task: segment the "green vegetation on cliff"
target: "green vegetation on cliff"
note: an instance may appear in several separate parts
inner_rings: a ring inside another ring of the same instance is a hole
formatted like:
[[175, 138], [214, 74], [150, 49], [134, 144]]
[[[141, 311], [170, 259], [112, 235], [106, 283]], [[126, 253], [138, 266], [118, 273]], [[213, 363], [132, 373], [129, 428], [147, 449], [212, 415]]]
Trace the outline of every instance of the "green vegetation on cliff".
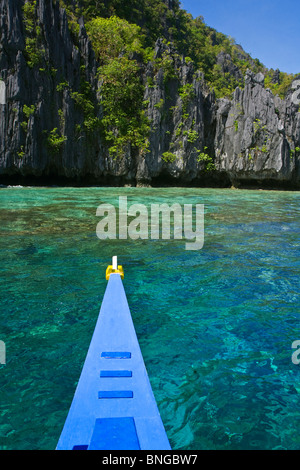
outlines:
[[37, 65], [41, 63], [42, 59], [43, 59], [44, 51], [41, 45], [41, 27], [35, 23], [36, 13], [36, 0], [30, 0], [25, 3], [23, 7], [24, 22], [26, 34], [25, 57], [30, 68], [32, 68]]
[[[279, 81], [273, 82], [274, 70], [268, 70], [258, 59], [254, 59], [237, 45], [233, 39], [207, 25], [201, 16], [194, 19], [191, 15], [181, 8], [179, 0], [83, 0], [79, 1], [69, 0], [60, 0], [60, 4], [65, 7], [73, 24], [77, 24], [78, 18], [82, 16], [90, 26], [89, 31], [93, 40], [98, 33], [94, 31], [99, 26], [102, 30], [102, 34], [106, 39], [106, 45], [100, 53], [108, 55], [119, 49], [119, 34], [110, 36], [108, 47], [109, 32], [105, 26], [104, 20], [112, 17], [126, 20], [134, 32], [139, 34], [139, 52], [145, 57], [149, 52], [149, 48], [153, 48], [157, 39], [162, 38], [173, 44], [175, 50], [180, 54], [193, 61], [195, 70], [201, 70], [204, 74], [206, 81], [215, 91], [217, 97], [229, 96], [237, 86], [243, 87], [244, 74], [248, 68], [256, 73], [262, 71], [266, 76], [267, 83], [273, 92], [283, 97], [294, 76], [280, 72]], [[132, 46], [132, 37], [124, 32], [122, 38], [125, 42], [127, 52]], [[226, 54], [225, 63], [220, 58], [220, 54]]]
[[114, 155], [124, 155], [129, 144], [144, 154], [148, 146], [148, 137], [150, 126], [143, 109], [143, 103], [144, 87], [141, 82], [140, 65], [133, 55], [143, 55], [144, 51], [142, 42], [143, 38], [140, 27], [116, 16], [108, 18], [96, 17], [86, 24], [87, 31], [100, 64], [99, 71], [101, 100], [104, 113], [102, 122], [105, 138], [109, 145], [110, 153]]
[[[174, 57], [183, 57], [186, 63], [193, 63], [194, 71], [199, 70], [203, 73], [207, 85], [214, 91], [217, 98], [230, 97], [235, 88], [244, 86], [244, 78], [247, 68], [255, 73], [263, 72], [265, 76], [265, 85], [282, 98], [295, 77], [282, 72], [275, 74], [274, 70], [267, 70], [258, 59], [254, 59], [248, 54], [231, 38], [207, 25], [202, 17], [195, 18], [180, 7], [180, 0], [56, 0], [67, 11], [70, 27], [74, 36], [78, 35], [80, 18], [84, 18], [84, 24], [99, 63], [98, 75], [100, 84], [101, 105], [103, 114], [100, 125], [111, 154], [116, 155], [125, 154], [129, 146], [143, 154], [147, 149], [149, 141], [150, 124], [145, 115], [143, 99], [145, 87], [141, 77], [146, 64], [151, 60], [155, 69], [162, 68], [164, 72], [164, 83], [177, 78]], [[33, 12], [36, 1], [27, 0], [24, 7], [25, 23], [27, 33], [26, 50], [30, 67], [39, 62], [41, 52], [38, 48], [40, 31], [33, 32]], [[173, 56], [167, 54], [154, 60], [155, 42], [160, 38], [172, 46]], [[178, 82], [180, 95], [184, 108], [192, 90]], [[85, 95], [80, 95], [83, 101]]]

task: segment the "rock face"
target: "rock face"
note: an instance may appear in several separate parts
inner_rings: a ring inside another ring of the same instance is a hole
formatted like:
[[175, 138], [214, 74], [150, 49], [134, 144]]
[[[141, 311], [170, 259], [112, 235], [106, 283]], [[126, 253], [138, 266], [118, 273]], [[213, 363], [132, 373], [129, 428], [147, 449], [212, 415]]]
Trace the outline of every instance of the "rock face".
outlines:
[[[147, 115], [151, 123], [149, 152], [144, 156], [129, 148], [125, 156], [115, 160], [110, 156], [99, 130], [88, 124], [102, 118], [101, 102], [97, 74], [98, 65], [82, 21], [77, 36], [70, 31], [65, 10], [59, 7], [59, 2], [37, 0], [36, 8], [38, 32], [29, 35], [21, 2], [17, 0], [0, 0], [1, 43], [0, 48], [0, 183], [18, 182], [117, 185], [132, 184], [201, 186], [206, 185], [229, 186], [248, 185], [282, 187], [293, 189], [300, 189], [300, 121], [299, 104], [295, 97], [295, 90], [291, 89], [283, 101], [264, 86], [264, 76], [247, 71], [244, 89], [236, 88], [231, 99], [216, 99], [205, 83], [202, 73], [194, 70], [191, 62], [187, 62], [161, 40], [156, 41], [155, 57], [165, 54], [172, 60], [174, 73], [170, 77], [163, 68], [157, 70], [150, 61], [144, 68], [142, 78], [145, 85], [144, 99], [147, 104]], [[32, 39], [31, 45], [39, 43], [42, 59], [40, 66], [30, 64], [27, 37]], [[219, 54], [218, 63], [223, 70], [237, 75], [241, 73], [233, 67], [227, 54]], [[87, 90], [93, 111], [87, 115], [79, 97]]]
[[216, 165], [221, 170], [225, 171], [233, 182], [250, 182], [255, 180], [259, 182], [276, 182], [280, 185], [288, 182], [293, 186], [298, 185], [300, 176], [299, 169], [298, 151], [299, 143], [299, 119], [300, 115], [297, 111], [297, 107], [292, 101], [291, 94], [283, 101], [278, 96], [274, 97], [270, 90], [264, 88], [264, 76], [260, 73], [255, 76], [251, 73], [247, 73], [245, 80], [245, 88], [241, 91], [238, 87], [234, 93], [232, 101], [220, 100], [216, 114], [217, 124], [215, 138]]

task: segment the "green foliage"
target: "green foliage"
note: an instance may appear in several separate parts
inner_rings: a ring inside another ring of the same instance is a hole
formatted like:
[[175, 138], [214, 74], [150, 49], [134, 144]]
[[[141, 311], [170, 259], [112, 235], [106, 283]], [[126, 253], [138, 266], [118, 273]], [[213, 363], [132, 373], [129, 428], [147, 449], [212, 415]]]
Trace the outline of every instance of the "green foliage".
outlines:
[[257, 118], [253, 123], [254, 129], [254, 136], [256, 137], [261, 131], [265, 131], [266, 127], [265, 125], [263, 126], [260, 119]]
[[290, 152], [290, 157], [291, 159], [296, 155], [294, 154], [299, 154], [300, 152], [300, 147], [296, 146], [298, 147], [295, 147], [295, 149], [291, 149]]
[[31, 69], [32, 68], [40, 63], [43, 57], [43, 53], [42, 52], [39, 48], [37, 38], [38, 40], [38, 36], [35, 38], [31, 38], [27, 37], [26, 40], [25, 54], [27, 62], [27, 63]]
[[171, 80], [178, 78], [177, 70], [176, 69], [175, 63], [176, 55], [178, 58], [178, 54], [171, 54], [171, 53], [167, 48], [163, 53], [161, 58], [156, 58], [154, 62], [155, 70], [157, 71], [160, 69], [164, 70], [163, 71], [163, 82], [166, 83], [170, 81]]
[[[113, 15], [109, 18], [97, 17], [90, 20], [87, 24], [87, 30], [97, 56], [101, 64], [99, 68], [99, 76], [101, 83], [100, 91], [102, 100], [103, 116], [101, 123], [105, 138], [109, 145], [110, 153], [115, 156], [124, 154], [129, 144], [143, 153], [147, 150], [149, 144], [148, 137], [150, 129], [149, 122], [145, 115], [143, 99], [144, 89], [140, 75], [140, 66], [134, 56], [149, 57], [149, 50], [143, 47], [143, 36], [139, 26]], [[96, 123], [88, 109], [86, 109], [90, 117], [85, 123], [87, 127]], [[77, 104], [83, 106], [82, 96], [72, 94]], [[90, 105], [85, 101], [85, 106]]]
[[54, 0], [55, 2], [59, 1], [60, 6], [65, 9], [68, 17], [68, 24], [71, 32], [74, 36], [74, 37], [78, 36], [79, 30], [78, 18], [82, 16], [82, 12], [80, 7], [79, 6], [77, 1], [75, 5], [72, 0]]
[[59, 92], [63, 92], [65, 89], [69, 88], [69, 83], [67, 81], [63, 81], [61, 82], [56, 86], [56, 90]]
[[102, 82], [101, 86], [102, 104], [104, 112], [104, 116], [102, 122], [105, 137], [110, 146], [110, 153], [115, 156], [124, 154], [128, 144], [138, 149], [143, 153], [147, 150], [149, 143], [148, 137], [150, 130], [149, 122], [143, 109], [143, 99], [144, 87], [141, 82], [138, 63], [123, 56], [117, 58], [113, 58], [105, 65], [99, 69], [99, 77]]
[[155, 88], [155, 85], [152, 77], [147, 77], [146, 80], [148, 88]]
[[170, 163], [174, 162], [176, 158], [176, 154], [173, 153], [169, 151], [167, 151], [162, 154], [162, 160], [163, 160], [168, 163]]
[[24, 146], [22, 145], [17, 153], [17, 154], [20, 160], [21, 159], [25, 156]]
[[75, 103], [77, 107], [81, 109], [85, 114], [90, 115], [94, 110], [94, 106], [92, 102], [87, 98], [85, 94], [77, 92], [73, 92], [72, 91], [71, 96]]
[[99, 118], [91, 115], [89, 115], [84, 119], [84, 123], [83, 124], [86, 131], [90, 133], [100, 128], [101, 124]]
[[85, 81], [85, 67], [83, 64], [81, 67], [80, 92], [71, 92], [71, 96], [75, 103], [75, 106], [83, 112], [84, 118], [83, 125], [85, 130], [90, 133], [100, 128], [100, 120], [97, 116], [97, 108], [93, 101], [93, 97], [92, 88], [89, 82]]
[[[74, 102], [76, 107], [82, 111], [84, 116], [83, 126], [85, 130], [89, 133], [95, 130], [100, 128], [100, 119], [97, 117], [96, 106], [93, 102], [93, 97], [92, 88], [89, 82], [85, 81], [85, 66], [81, 66], [80, 92], [78, 91], [74, 92], [70, 90], [70, 95]], [[62, 92], [67, 89], [70, 89], [70, 84], [66, 81], [61, 81], [56, 87], [57, 92]], [[59, 115], [61, 126], [61, 128], [64, 127], [64, 123], [65, 119], [63, 115], [63, 111], [59, 109]], [[79, 135], [81, 132], [81, 127], [80, 129]]]
[[187, 109], [188, 104], [192, 101], [195, 95], [194, 89], [192, 84], [187, 84], [183, 86], [178, 90], [180, 98], [181, 98], [182, 102], [182, 109], [183, 113], [185, 113]]
[[175, 135], [177, 137], [179, 137], [180, 136], [182, 132], [183, 122], [180, 122], [176, 130]]
[[198, 154], [197, 161], [200, 162], [204, 162], [205, 164], [205, 171], [214, 171], [216, 168], [214, 163], [213, 162], [213, 158], [206, 153], [207, 149], [207, 146], [205, 146], [204, 149], [204, 151], [198, 150], [196, 150]]
[[[280, 71], [280, 84], [272, 84], [273, 70], [268, 71], [258, 59], [254, 59], [246, 53], [235, 43], [234, 39], [208, 26], [202, 16], [195, 18], [180, 7], [180, 0], [173, 0], [168, 2], [164, 0], [83, 0], [79, 1], [69, 0], [60, 0], [60, 4], [65, 7], [73, 28], [77, 25], [78, 17], [83, 16], [98, 57], [102, 60], [121, 54], [137, 53], [142, 54], [144, 61], [153, 60], [153, 50], [155, 42], [158, 38], [163, 38], [166, 43], [171, 42], [177, 52], [184, 55], [187, 64], [192, 61], [195, 69], [204, 72], [205, 79], [214, 90], [217, 98], [229, 97], [237, 86], [243, 87], [245, 71], [249, 69], [255, 73], [262, 71], [266, 76], [266, 87], [271, 88], [272, 92], [283, 98], [293, 77]], [[156, 66], [161, 66], [164, 70], [164, 82], [177, 77], [175, 64], [173, 59], [174, 55], [165, 54], [162, 58], [156, 60]], [[241, 78], [237, 79], [217, 64], [217, 57], [220, 52], [229, 54], [232, 65], [241, 71]]]
[[59, 109], [58, 111], [60, 126], [61, 130], [63, 131], [65, 124], [65, 118], [64, 114], [63, 109]]
[[30, 116], [34, 114], [36, 110], [36, 106], [34, 105], [29, 106], [25, 105], [23, 107], [23, 113], [25, 117], [25, 120], [20, 123], [21, 126], [24, 131], [27, 132], [28, 124], [28, 123]]
[[79, 2], [71, 0], [63, 0], [64, 5], [67, 7], [68, 15], [73, 21], [81, 16], [88, 22], [97, 17], [108, 18], [115, 16], [128, 21], [129, 23], [138, 25], [141, 29], [141, 33], [145, 36], [145, 47], [152, 47], [158, 37], [163, 37], [167, 34], [169, 40], [177, 40], [180, 36], [184, 37], [185, 32], [184, 23], [182, 20], [182, 11], [179, 5], [179, 0], [173, 0], [169, 9], [164, 0], [128, 0], [124, 1], [118, 0], [82, 0]]
[[37, 0], [27, 0], [23, 6], [23, 19], [25, 27], [26, 36], [25, 43], [25, 56], [28, 66], [32, 68], [37, 65], [41, 62], [44, 56], [44, 50], [41, 45], [42, 39], [41, 29], [39, 25], [36, 24], [36, 8]]
[[64, 143], [67, 139], [67, 137], [65, 136], [60, 135], [57, 128], [55, 128], [48, 134], [47, 139], [47, 144], [52, 154], [53, 153], [59, 153]]
[[35, 18], [36, 6], [37, 0], [26, 0], [23, 7], [24, 21], [25, 27], [27, 32], [33, 32], [35, 24]]
[[131, 24], [125, 20], [121, 19], [116, 16], [112, 16], [111, 18], [105, 18], [99, 17], [95, 18], [86, 24], [87, 31], [95, 52], [98, 58], [102, 63], [107, 64], [112, 58], [116, 58], [122, 55], [127, 57], [131, 54], [136, 53], [142, 54], [144, 50], [142, 46], [142, 41], [141, 28], [135, 24]]
[[154, 105], [155, 108], [161, 111], [164, 105], [164, 99], [160, 99], [160, 101]]
[[267, 146], [265, 142], [261, 147], [257, 145], [258, 146], [252, 147], [250, 149], [251, 153], [249, 154], [248, 158], [250, 161], [253, 160], [253, 156], [257, 156], [257, 155], [258, 152], [263, 153], [268, 153], [268, 151], [269, 151]]
[[29, 121], [22, 121], [20, 124], [21, 128], [25, 131], [23, 132], [27, 132], [28, 122]]
[[25, 105], [23, 107], [23, 112], [25, 116], [27, 119], [28, 120], [31, 115], [33, 115], [36, 109], [36, 106], [34, 105], [29, 106]]
[[[155, 87], [155, 73], [162, 69], [167, 101], [160, 100], [154, 107], [161, 111], [168, 100], [168, 93], [171, 88], [169, 81], [176, 80], [179, 85], [180, 76], [178, 66], [184, 58], [186, 64], [193, 64], [194, 71], [201, 70], [210, 88], [214, 90], [217, 98], [229, 97], [237, 86], [243, 87], [245, 71], [249, 69], [256, 73], [261, 71], [266, 75], [267, 69], [257, 59], [253, 59], [238, 46], [233, 39], [217, 31], [205, 24], [203, 17], [194, 18], [181, 8], [179, 0], [108, 0], [55, 0], [65, 7], [73, 33], [79, 32], [78, 19], [83, 16], [87, 32], [100, 65], [98, 70], [102, 116], [100, 121], [90, 84], [81, 77], [80, 90], [69, 90], [77, 108], [82, 110], [84, 117], [84, 127], [88, 132], [100, 128], [108, 145], [111, 155], [123, 155], [130, 147], [141, 153], [147, 152], [149, 144], [150, 123], [145, 113], [148, 102], [143, 100], [145, 88], [141, 79], [146, 63], [151, 60], [154, 73], [146, 78], [148, 87]], [[24, 6], [24, 13], [27, 37], [33, 42], [28, 41], [28, 56], [32, 65], [39, 61], [40, 29], [34, 29], [36, 1], [28, 0]], [[182, 104], [182, 120], [175, 133], [176, 138], [185, 134], [188, 143], [195, 145], [198, 137], [196, 130], [183, 131], [183, 122], [188, 119], [188, 106], [194, 97], [194, 87], [190, 84], [181, 85], [179, 92]], [[266, 76], [266, 85], [282, 96], [290, 85], [291, 76], [280, 73], [280, 84], [272, 84], [272, 72]], [[205, 168], [209, 171], [214, 169], [213, 159], [204, 150], [198, 151], [198, 162], [205, 162]], [[159, 57], [154, 58], [154, 44], [161, 37], [167, 46]], [[254, 121], [254, 133], [257, 138], [264, 129], [260, 122]], [[228, 54], [223, 67], [217, 59], [220, 53]], [[61, 92], [70, 86], [63, 81], [57, 85], [57, 91]], [[166, 161], [172, 161], [173, 152], [164, 152]], [[240, 114], [235, 114], [233, 126], [238, 132], [238, 118]], [[241, 74], [232, 74], [227, 71], [233, 68]], [[179, 145], [184, 146], [182, 137]]]
[[272, 92], [274, 95], [278, 95], [282, 99], [284, 98], [292, 83], [295, 78], [296, 75], [292, 74], [289, 74], [282, 72], [279, 73], [279, 83], [272, 83], [273, 76], [274, 74], [274, 70], [270, 69], [265, 76], [265, 86], [266, 88], [270, 88]]
[[187, 134], [187, 141], [192, 144], [196, 142], [199, 136], [197, 132], [198, 131], [192, 130], [190, 130]]

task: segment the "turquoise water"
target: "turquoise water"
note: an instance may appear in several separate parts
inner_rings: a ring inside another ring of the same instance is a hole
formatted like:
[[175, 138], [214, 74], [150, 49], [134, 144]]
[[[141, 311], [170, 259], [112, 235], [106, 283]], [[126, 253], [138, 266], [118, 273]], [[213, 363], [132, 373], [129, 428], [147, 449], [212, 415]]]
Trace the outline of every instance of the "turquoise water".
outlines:
[[[286, 192], [200, 189], [99, 188], [0, 188], [1, 290], [0, 339], [6, 344], [6, 365], [0, 365], [0, 449], [54, 449], [63, 426], [92, 335], [106, 285], [105, 270], [115, 253], [125, 269], [124, 285], [152, 386], [171, 445], [173, 449], [300, 449], [300, 366], [292, 363], [292, 342], [300, 339], [300, 239], [300, 193]], [[128, 196], [128, 205], [138, 202], [148, 206], [152, 203], [205, 204], [205, 242], [201, 251], [186, 251], [184, 240], [99, 240], [96, 236], [96, 209], [103, 201], [117, 206], [120, 195]]]

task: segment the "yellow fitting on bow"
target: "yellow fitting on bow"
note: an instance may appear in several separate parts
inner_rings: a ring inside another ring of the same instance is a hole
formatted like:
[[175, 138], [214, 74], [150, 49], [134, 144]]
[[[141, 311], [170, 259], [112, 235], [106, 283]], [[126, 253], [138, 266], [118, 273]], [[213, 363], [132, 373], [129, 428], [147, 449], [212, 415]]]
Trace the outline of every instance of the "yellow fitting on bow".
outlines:
[[109, 265], [106, 270], [106, 280], [108, 280], [110, 276], [110, 275], [115, 273], [120, 274], [122, 280], [123, 278], [124, 280], [124, 274], [123, 267], [120, 265], [118, 265], [117, 269], [114, 269], [112, 265]]

